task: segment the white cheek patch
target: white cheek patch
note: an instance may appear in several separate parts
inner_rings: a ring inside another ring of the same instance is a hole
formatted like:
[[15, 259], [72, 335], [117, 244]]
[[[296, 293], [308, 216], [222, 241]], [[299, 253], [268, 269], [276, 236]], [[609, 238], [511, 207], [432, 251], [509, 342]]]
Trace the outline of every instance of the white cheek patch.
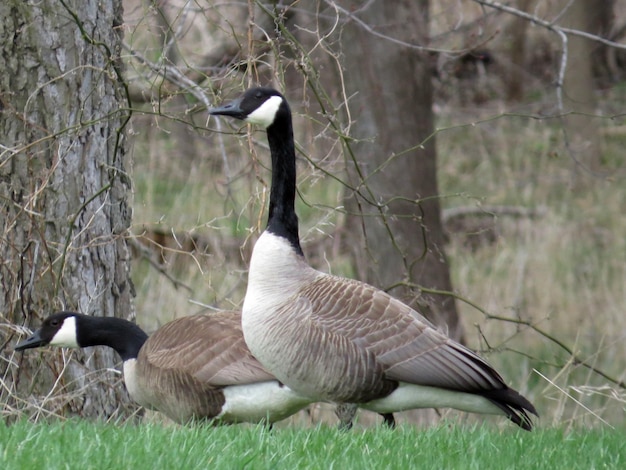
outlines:
[[247, 116], [245, 121], [254, 124], [260, 125], [265, 128], [269, 127], [274, 121], [277, 112], [283, 100], [280, 96], [273, 96], [265, 101], [262, 105]]
[[49, 344], [54, 346], [63, 347], [74, 348], [78, 348], [79, 346], [77, 342], [76, 327], [76, 317], [70, 316], [65, 319], [61, 327], [57, 332], [52, 339]]

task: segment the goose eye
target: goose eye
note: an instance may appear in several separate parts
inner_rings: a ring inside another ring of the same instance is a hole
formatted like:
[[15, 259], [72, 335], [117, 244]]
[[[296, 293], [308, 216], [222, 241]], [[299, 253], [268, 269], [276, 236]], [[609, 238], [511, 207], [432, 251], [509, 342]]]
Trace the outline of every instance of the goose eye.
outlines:
[[59, 324], [59, 320], [57, 319], [53, 319], [55, 320], [51, 320], [51, 325], [53, 326], [57, 326]]

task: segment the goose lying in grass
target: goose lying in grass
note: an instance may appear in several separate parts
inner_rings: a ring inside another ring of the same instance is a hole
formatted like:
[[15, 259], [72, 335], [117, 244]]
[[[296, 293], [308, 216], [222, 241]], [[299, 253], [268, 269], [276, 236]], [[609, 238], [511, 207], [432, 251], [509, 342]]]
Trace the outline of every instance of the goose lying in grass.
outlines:
[[533, 404], [507, 385], [499, 374], [484, 360], [440, 331], [418, 312], [382, 291], [364, 283], [323, 273], [312, 268], [305, 260], [298, 234], [298, 220], [294, 209], [296, 189], [296, 161], [290, 108], [284, 96], [271, 88], [252, 88], [229, 104], [210, 110], [210, 114], [229, 116], [265, 128], [271, 153], [272, 177], [267, 228], [255, 244], [250, 262], [248, 285], [242, 312], [242, 324], [245, 341], [256, 358], [283, 383], [298, 393], [313, 400], [340, 403], [356, 403], [363, 408], [384, 414], [408, 409], [449, 407], [469, 412], [504, 415], [523, 429], [530, 430], [533, 425], [528, 413], [537, 414]]
[[18, 351], [50, 345], [59, 347], [80, 348], [91, 346], [107, 346], [113, 348], [122, 358], [125, 384], [132, 399], [144, 407], [158, 411], [179, 423], [186, 423], [190, 421], [215, 419], [218, 423], [265, 422], [272, 423], [283, 419], [306, 407], [311, 401], [278, 382], [252, 355], [244, 342], [241, 330], [241, 317], [239, 312], [224, 311], [212, 314], [182, 317], [165, 324], [150, 337], [134, 323], [118, 318], [89, 316], [71, 312], [59, 312], [48, 317], [34, 334], [14, 347]]

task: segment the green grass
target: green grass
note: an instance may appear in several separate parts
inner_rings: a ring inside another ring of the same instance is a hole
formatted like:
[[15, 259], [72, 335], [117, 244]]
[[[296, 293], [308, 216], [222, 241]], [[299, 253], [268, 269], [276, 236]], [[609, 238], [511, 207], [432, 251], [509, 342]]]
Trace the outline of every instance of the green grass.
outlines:
[[623, 432], [598, 429], [566, 433], [558, 429], [544, 429], [529, 433], [512, 428], [502, 431], [481, 427], [442, 425], [423, 430], [408, 426], [392, 430], [381, 428], [343, 432], [327, 427], [303, 429], [285, 428], [269, 431], [262, 427], [166, 427], [155, 425], [132, 425], [96, 424], [84, 421], [69, 421], [35, 425], [22, 421], [10, 427], [0, 423], [0, 467], [7, 469], [51, 470], [56, 468], [105, 469], [139, 468], [164, 469], [248, 468], [255, 469], [408, 469], [412, 468], [451, 469], [527, 468], [574, 469], [626, 468], [626, 440]]

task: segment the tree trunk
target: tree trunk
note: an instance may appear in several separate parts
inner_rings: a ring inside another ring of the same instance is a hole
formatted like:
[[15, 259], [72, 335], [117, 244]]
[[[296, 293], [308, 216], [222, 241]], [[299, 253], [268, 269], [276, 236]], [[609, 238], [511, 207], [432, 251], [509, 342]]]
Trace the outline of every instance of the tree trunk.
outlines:
[[[415, 307], [437, 324], [447, 328], [449, 335], [458, 340], [463, 340], [463, 329], [459, 322], [454, 298], [426, 292], [424, 288], [442, 291], [452, 291], [449, 268], [444, 251], [444, 235], [440, 215], [432, 105], [431, 62], [427, 54], [417, 49], [397, 44], [373, 34], [352, 21], [343, 30], [342, 43], [345, 56], [344, 69], [350, 112], [354, 120], [350, 132], [360, 143], [351, 146], [355, 156], [348, 164], [355, 192], [348, 195], [347, 206], [357, 215], [351, 218], [352, 233], [362, 235], [360, 242], [352, 244], [359, 278], [382, 288]], [[387, 2], [380, 0], [371, 2], [355, 14], [377, 33], [416, 45], [427, 43], [428, 21], [428, 0]]]
[[0, 309], [3, 327], [0, 331], [3, 358], [1, 400], [7, 410], [28, 411], [26, 403], [47, 398], [39, 411], [61, 414], [76, 413], [86, 417], [123, 415], [133, 408], [118, 375], [102, 371], [112, 368], [119, 359], [109, 348], [96, 348], [73, 355], [74, 359], [68, 361], [60, 350], [40, 355], [34, 352], [16, 354], [11, 349], [25, 331], [16, 325], [36, 327], [45, 316], [59, 309], [74, 310], [93, 315], [134, 317], [129, 253], [125, 238], [130, 224], [131, 212], [127, 201], [130, 185], [124, 166], [125, 149], [124, 128], [129, 116], [120, 70], [122, 0], [44, 0], [36, 2], [5, 0], [0, 5], [0, 127], [2, 157], [0, 161], [0, 206], [2, 225], [0, 244]]
[[[580, 187], [588, 177], [587, 173], [594, 173], [600, 169], [601, 155], [601, 140], [596, 119], [593, 116], [596, 112], [595, 81], [594, 83], [592, 54], [594, 47], [593, 42], [583, 37], [568, 35], [567, 64], [565, 72], [563, 87], [563, 96], [564, 112], [569, 114], [564, 115], [564, 123], [568, 139], [568, 150], [575, 164], [575, 173], [573, 179], [573, 187]], [[598, 33], [597, 13], [601, 10], [596, 3], [585, 0], [574, 0], [569, 6], [564, 17], [564, 26], [594, 34]]]
[[[526, 69], [526, 57], [527, 31], [530, 23], [527, 19], [513, 16], [504, 35], [510, 38], [508, 50], [510, 57], [510, 64], [507, 75], [506, 85], [506, 99], [510, 102], [517, 102], [521, 101], [524, 95], [525, 74], [521, 72]], [[517, 7], [520, 10], [526, 12], [532, 11], [534, 0], [519, 0]]]

